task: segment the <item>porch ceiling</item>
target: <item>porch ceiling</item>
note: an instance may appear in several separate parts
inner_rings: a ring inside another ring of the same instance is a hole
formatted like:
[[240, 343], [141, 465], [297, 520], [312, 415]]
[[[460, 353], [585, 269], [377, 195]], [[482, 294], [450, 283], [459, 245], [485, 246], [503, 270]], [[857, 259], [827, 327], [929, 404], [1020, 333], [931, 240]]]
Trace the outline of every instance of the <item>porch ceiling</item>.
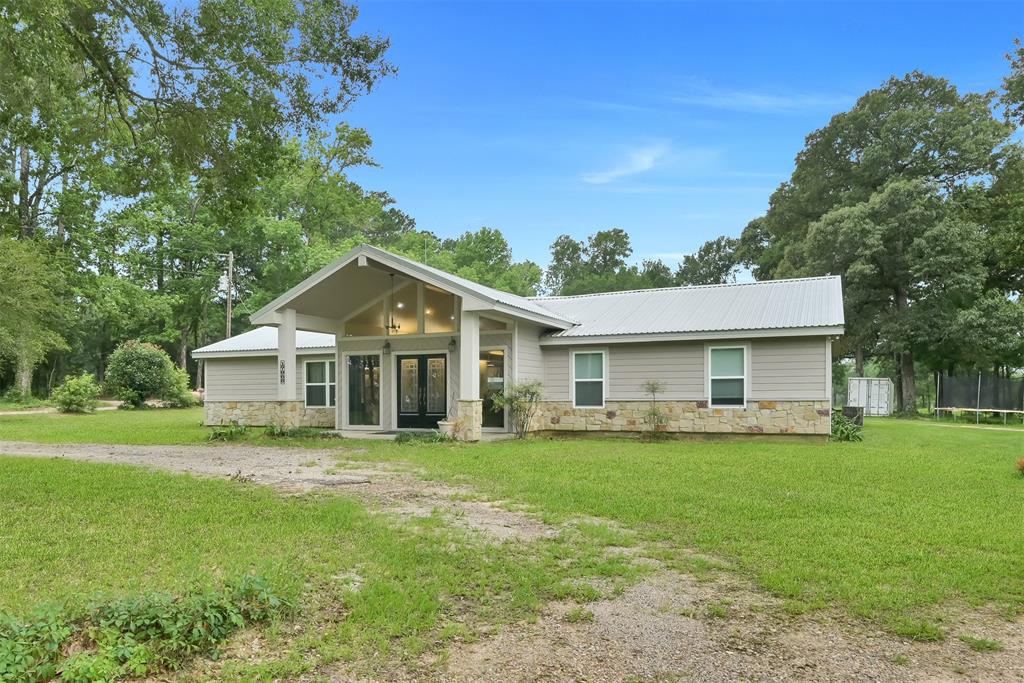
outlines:
[[[391, 269], [375, 261], [367, 258], [367, 266], [360, 266], [354, 261], [330, 275], [313, 287], [300, 294], [289, 302], [288, 307], [295, 309], [297, 314], [337, 320], [343, 320], [364, 307], [368, 303], [391, 290]], [[395, 271], [395, 286], [399, 287], [415, 279]]]

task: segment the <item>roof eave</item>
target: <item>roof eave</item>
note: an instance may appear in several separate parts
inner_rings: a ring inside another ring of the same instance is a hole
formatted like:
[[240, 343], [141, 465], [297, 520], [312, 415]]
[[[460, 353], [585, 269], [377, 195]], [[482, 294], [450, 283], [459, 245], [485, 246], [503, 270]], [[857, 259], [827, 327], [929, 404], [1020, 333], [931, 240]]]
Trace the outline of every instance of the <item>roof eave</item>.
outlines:
[[809, 327], [757, 329], [751, 330], [715, 330], [690, 332], [642, 333], [606, 335], [572, 336], [547, 335], [540, 339], [540, 346], [564, 346], [598, 344], [670, 341], [697, 341], [744, 338], [794, 337], [815, 336], [835, 336], [845, 334], [843, 325]]

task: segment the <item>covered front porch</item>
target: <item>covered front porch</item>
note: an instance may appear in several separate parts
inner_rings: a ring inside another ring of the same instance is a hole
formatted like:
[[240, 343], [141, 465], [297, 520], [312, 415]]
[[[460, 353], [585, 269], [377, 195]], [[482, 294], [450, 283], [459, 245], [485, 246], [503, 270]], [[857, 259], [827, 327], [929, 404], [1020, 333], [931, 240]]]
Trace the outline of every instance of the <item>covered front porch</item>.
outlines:
[[[402, 430], [430, 430], [449, 425], [458, 439], [477, 442], [484, 433], [500, 434], [509, 431], [508, 415], [494, 408], [493, 399], [516, 375], [517, 330], [520, 324], [550, 324], [556, 322], [530, 320], [538, 315], [498, 302], [492, 294], [503, 294], [371, 247], [360, 247], [251, 316], [253, 323], [277, 327], [277, 395], [285, 414], [303, 414], [312, 409], [333, 409], [335, 429], [348, 433], [384, 433]], [[304, 359], [296, 354], [296, 332], [302, 330], [335, 334], [334, 359]], [[287, 407], [288, 402], [301, 403], [292, 410]]]

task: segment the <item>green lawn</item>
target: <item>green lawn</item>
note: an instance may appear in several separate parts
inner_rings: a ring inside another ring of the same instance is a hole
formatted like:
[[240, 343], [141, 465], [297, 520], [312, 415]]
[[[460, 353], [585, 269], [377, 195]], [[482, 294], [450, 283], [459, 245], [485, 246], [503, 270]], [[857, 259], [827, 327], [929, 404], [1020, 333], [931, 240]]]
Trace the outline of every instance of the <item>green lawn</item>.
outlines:
[[[430, 518], [414, 524], [401, 524], [366, 512], [360, 504], [340, 496], [283, 497], [264, 487], [154, 472], [135, 467], [28, 458], [0, 457], [0, 610], [23, 616], [42, 603], [61, 603], [73, 612], [95, 599], [137, 595], [156, 590], [182, 591], [221, 583], [251, 571], [265, 577], [276, 591], [303, 605], [301, 621], [309, 626], [300, 641], [284, 647], [285, 661], [262, 668], [265, 677], [302, 671], [311, 661], [300, 654], [311, 649], [317, 653], [314, 663], [358, 656], [368, 658], [412, 656], [453, 636], [472, 633], [478, 624], [498, 624], [528, 616], [543, 602], [579, 591], [567, 581], [582, 577], [631, 575], [624, 558], [603, 558], [600, 532], [569, 530], [559, 538], [531, 544], [487, 545]], [[239, 674], [244, 679], [254, 674], [250, 669]]]
[[[959, 605], [991, 603], [1012, 613], [1024, 606], [1024, 532], [1024, 480], [1014, 466], [1024, 455], [1024, 434], [999, 430], [938, 427], [928, 421], [868, 420], [864, 443], [838, 444], [757, 441], [640, 443], [620, 440], [536, 440], [466, 445], [398, 445], [388, 442], [363, 442], [365, 459], [410, 461], [423, 466], [432, 478], [467, 480], [492, 497], [526, 503], [554, 520], [584, 514], [615, 521], [639, 532], [669, 561], [695, 569], [686, 548], [713, 555], [774, 593], [789, 598], [793, 610], [830, 606], [873, 619], [899, 632], [913, 634], [920, 620], [939, 621]], [[157, 557], [168, 533], [172, 552], [141, 574], [117, 574], [110, 584], [141, 588], [152, 583], [180, 583], [195, 573], [235, 571], [255, 563], [265, 570], [298, 577], [334, 561], [345, 563], [349, 551], [324, 550], [324, 515], [345, 501], [293, 501], [244, 489], [215, 502], [216, 515], [199, 504], [175, 507], [171, 498], [190, 499], [193, 491], [237, 491], [228, 484], [182, 480], [163, 510], [140, 492], [131, 506], [109, 497], [90, 517], [80, 501], [106, 491], [82, 490], [74, 477], [58, 480], [61, 493], [12, 504], [0, 490], [0, 511], [12, 531], [30, 525], [25, 542], [52, 556], [67, 520], [92, 519], [79, 527], [104, 540], [100, 548], [129, 546], [132, 533], [147, 540], [142, 558]], [[0, 417], [0, 437], [52, 441], [104, 441], [124, 443], [182, 443], [203, 441], [207, 430], [199, 427], [199, 411], [110, 412], [86, 417], [36, 416]], [[51, 579], [41, 582], [27, 569], [39, 556], [17, 566], [31, 578], [16, 590], [24, 604], [58, 588], [79, 563], [82, 579], [72, 578], [63, 595], [73, 596], [120, 563], [101, 550], [93, 554], [70, 546], [63, 564], [43, 565]], [[372, 558], [375, 544], [354, 532], [344, 538]], [[46, 507], [44, 500], [55, 501], [47, 524], [39, 524], [35, 510]], [[124, 515], [123, 528], [110, 530], [108, 520]], [[107, 476], [82, 476], [99, 489]], [[23, 477], [4, 477], [21, 492]], [[255, 513], [264, 509], [280, 512], [288, 521], [269, 521], [278, 512]], [[24, 463], [26, 476], [43, 465]], [[443, 568], [426, 562], [423, 575]], [[448, 557], [454, 567], [470, 557]], [[370, 536], [391, 535], [382, 528]]]
[[440, 478], [465, 477], [490, 494], [526, 502], [554, 516], [591, 515], [620, 522], [670, 546], [714, 554], [756, 579], [763, 587], [795, 601], [793, 606], [837, 606], [880, 621], [899, 631], [915, 629], [902, 620], [940, 617], [950, 601], [990, 602], [1015, 612], [1024, 604], [1024, 530], [1024, 479], [1016, 470], [1016, 461], [1024, 456], [1024, 435], [994, 430], [942, 428], [920, 421], [870, 420], [863, 443], [722, 442], [530, 441], [471, 447], [372, 447], [367, 458], [412, 460]]
[[203, 408], [187, 409], [156, 409], [103, 411], [90, 414], [56, 414], [0, 415], [0, 440], [27, 441], [46, 443], [112, 443], [137, 445], [156, 444], [184, 444], [205, 442], [210, 430], [202, 425]]

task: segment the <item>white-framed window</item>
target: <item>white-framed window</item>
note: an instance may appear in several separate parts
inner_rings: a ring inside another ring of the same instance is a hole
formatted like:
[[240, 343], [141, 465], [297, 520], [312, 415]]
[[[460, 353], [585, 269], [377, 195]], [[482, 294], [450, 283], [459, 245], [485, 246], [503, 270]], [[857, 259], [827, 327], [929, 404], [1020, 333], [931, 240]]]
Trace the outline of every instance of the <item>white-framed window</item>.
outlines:
[[336, 402], [336, 361], [305, 361], [305, 385], [304, 390], [306, 407], [334, 407]]
[[606, 389], [606, 352], [602, 350], [586, 351], [573, 351], [571, 355], [572, 386], [573, 406], [584, 408], [604, 408]]
[[709, 380], [708, 392], [711, 407], [745, 407], [746, 401], [748, 379], [747, 374], [747, 347], [743, 345], [737, 346], [713, 346], [708, 348]]

